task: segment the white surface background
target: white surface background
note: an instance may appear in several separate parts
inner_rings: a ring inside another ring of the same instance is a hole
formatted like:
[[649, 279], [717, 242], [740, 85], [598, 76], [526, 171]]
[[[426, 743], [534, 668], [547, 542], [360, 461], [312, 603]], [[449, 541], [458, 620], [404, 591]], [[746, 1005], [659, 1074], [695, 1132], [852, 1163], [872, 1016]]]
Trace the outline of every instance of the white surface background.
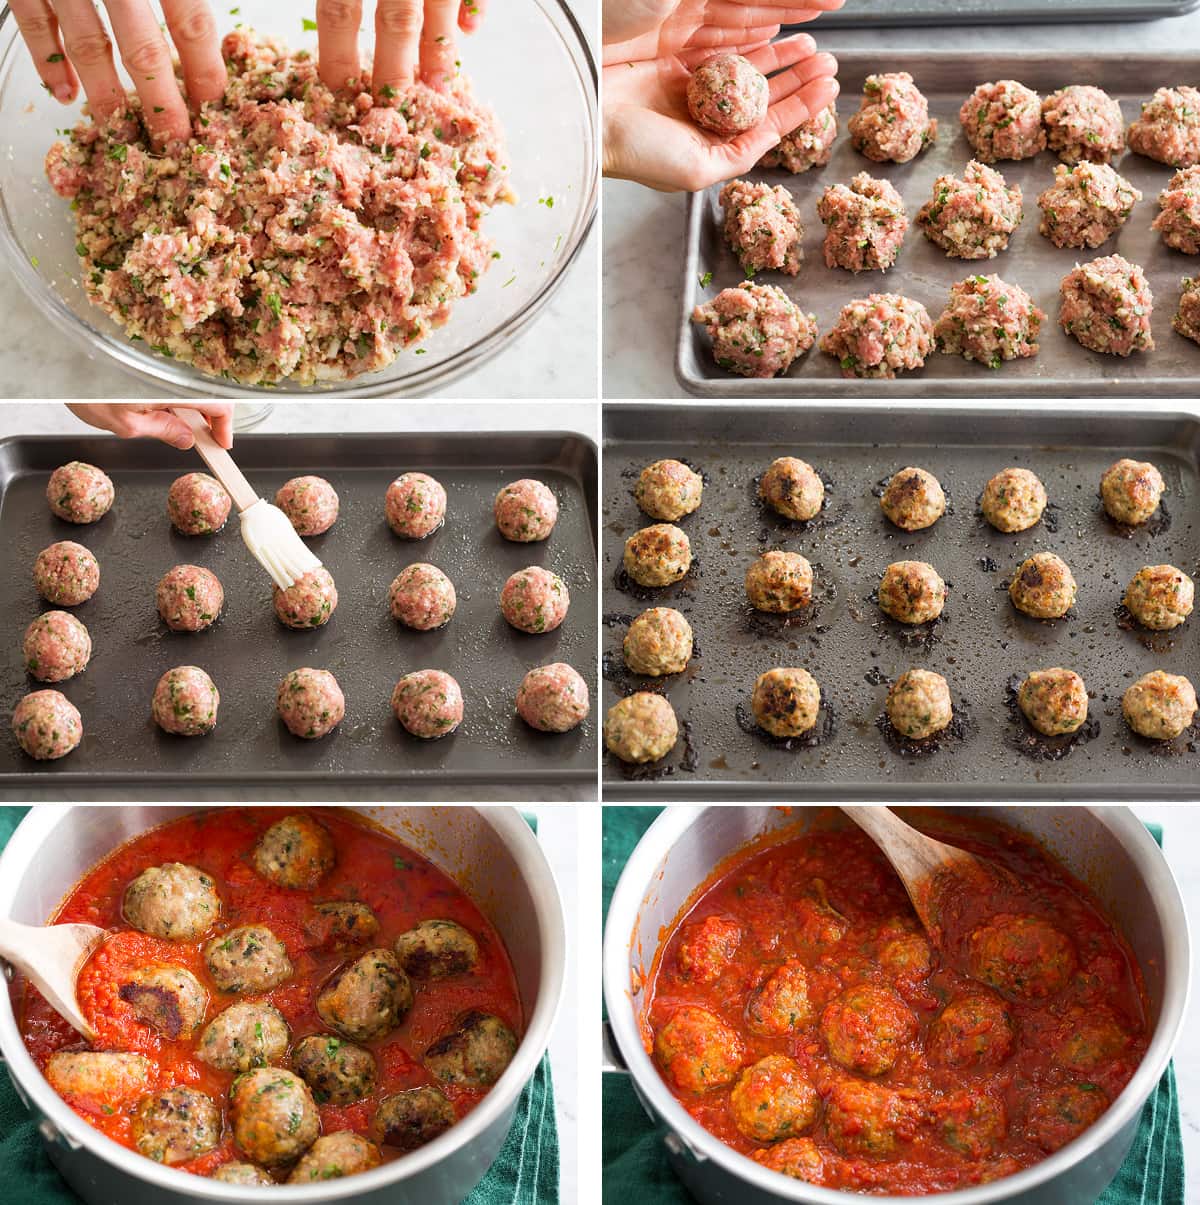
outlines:
[[[603, 254], [604, 396], [611, 398], [688, 397], [674, 377], [675, 336], [679, 317], [684, 256], [686, 193], [661, 194], [631, 183], [610, 180], [603, 183]], [[948, 28], [814, 31], [821, 49], [831, 51], [884, 49], [900, 58], [906, 50], [958, 49], [978, 55], [1020, 50], [1105, 51], [1200, 50], [1200, 9], [1186, 16], [1149, 22], [1066, 26], [983, 26]], [[857, 97], [842, 97], [841, 108], [847, 113], [857, 106]]]

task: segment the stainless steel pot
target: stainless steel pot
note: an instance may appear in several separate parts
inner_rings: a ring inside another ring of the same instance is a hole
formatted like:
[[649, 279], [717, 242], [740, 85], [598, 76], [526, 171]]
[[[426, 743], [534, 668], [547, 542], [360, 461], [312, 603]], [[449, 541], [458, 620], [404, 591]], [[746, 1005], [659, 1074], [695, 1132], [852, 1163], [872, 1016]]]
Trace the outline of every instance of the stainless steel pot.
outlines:
[[[1042, 1163], [990, 1184], [938, 1195], [938, 1205], [1060, 1205], [1092, 1202], [1115, 1175], [1132, 1143], [1141, 1110], [1169, 1062], [1186, 1011], [1191, 959], [1187, 920], [1178, 887], [1159, 848], [1133, 814], [1122, 807], [1031, 807], [999, 806], [940, 809], [1002, 821], [1042, 842], [1076, 877], [1088, 884], [1128, 939], [1141, 964], [1148, 994], [1152, 1037], [1145, 1058], [1127, 1087], [1095, 1125]], [[731, 1149], [699, 1126], [679, 1104], [654, 1067], [642, 1041], [643, 988], [662, 934], [690, 895], [723, 859], [761, 834], [791, 826], [805, 828], [846, 822], [830, 808], [672, 807], [659, 816], [630, 857], [613, 896], [606, 927], [602, 976], [612, 1035], [641, 1102], [658, 1129], [677, 1175], [703, 1205], [760, 1205], [782, 1201], [819, 1205], [843, 1205], [864, 1200], [861, 1195], [813, 1186], [771, 1172]], [[880, 1205], [913, 1201], [913, 1197], [870, 1197]]]
[[[463, 887], [497, 929], [509, 951], [525, 1011], [526, 1030], [514, 1060], [482, 1102], [465, 1119], [428, 1145], [370, 1172], [317, 1185], [274, 1188], [264, 1195], [271, 1203], [353, 1201], [382, 1205], [450, 1205], [461, 1201], [486, 1173], [510, 1129], [519, 1095], [544, 1054], [562, 993], [565, 964], [565, 931], [558, 889], [537, 841], [518, 812], [510, 808], [432, 807], [354, 807], [437, 864]], [[260, 1203], [264, 1190], [223, 1184], [161, 1166], [107, 1139], [71, 1110], [42, 1077], [20, 1038], [14, 1014], [17, 992], [0, 993], [0, 1047], [16, 1089], [41, 1118], [41, 1132], [55, 1166], [88, 1205], [134, 1205], [204, 1201]], [[92, 807], [38, 805], [18, 827], [0, 859], [0, 914], [27, 923], [43, 923], [83, 873], [120, 843], [193, 807]]]

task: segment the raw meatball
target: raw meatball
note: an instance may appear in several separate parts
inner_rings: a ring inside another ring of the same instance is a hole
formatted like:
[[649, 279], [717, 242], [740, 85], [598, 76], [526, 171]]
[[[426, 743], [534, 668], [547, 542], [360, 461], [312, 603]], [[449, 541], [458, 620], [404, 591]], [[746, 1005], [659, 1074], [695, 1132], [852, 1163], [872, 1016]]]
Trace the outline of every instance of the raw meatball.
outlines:
[[303, 813], [286, 816], [269, 827], [255, 845], [253, 859], [256, 873], [279, 886], [311, 891], [336, 863], [336, 848], [327, 828]]
[[408, 627], [423, 631], [436, 629], [448, 623], [456, 610], [457, 598], [453, 583], [440, 569], [428, 563], [414, 563], [404, 568], [393, 581], [389, 589], [389, 605], [393, 616]]
[[703, 481], [702, 476], [678, 460], [664, 459], [654, 462], [643, 469], [634, 490], [635, 500], [642, 511], [652, 518], [662, 521], [674, 522], [699, 508], [702, 499]]
[[831, 104], [782, 137], [781, 141], [764, 155], [758, 164], [763, 168], [773, 168], [780, 167], [793, 174], [800, 174], [816, 166], [823, 166], [829, 162], [838, 128], [836, 106]]
[[1187, 277], [1182, 279], [1182, 288], [1179, 306], [1172, 323], [1174, 331], [1200, 344], [1200, 277], [1193, 278]]
[[1200, 254], [1200, 166], [1194, 166], [1176, 172], [1158, 198], [1160, 212], [1152, 224], [1152, 229], [1159, 232], [1164, 244], [1185, 254], [1194, 255]]
[[145, 1091], [152, 1067], [150, 1060], [141, 1054], [120, 1052], [76, 1051], [59, 1051], [49, 1056], [45, 1072], [48, 1082], [61, 1096], [80, 1097], [109, 1105], [128, 1103]]
[[33, 677], [44, 682], [59, 682], [70, 678], [84, 670], [90, 660], [92, 645], [89, 633], [85, 625], [68, 612], [56, 610], [43, 613], [31, 622], [25, 632], [23, 643], [23, 653], [26, 671]]
[[442, 919], [422, 920], [416, 927], [405, 932], [395, 939], [394, 948], [401, 965], [409, 976], [419, 980], [433, 980], [467, 973], [477, 965], [479, 956], [478, 944], [472, 934], [456, 921]]
[[333, 901], [315, 904], [313, 911], [315, 915], [306, 927], [312, 948], [322, 952], [346, 953], [373, 942], [379, 930], [379, 921], [369, 907], [358, 901]]
[[798, 458], [787, 456], [775, 459], [763, 475], [759, 483], [758, 494], [773, 510], [787, 518], [800, 521], [812, 520], [819, 512], [824, 502], [825, 490], [820, 476], [812, 466]]
[[180, 1086], [144, 1097], [139, 1103], [132, 1116], [131, 1131], [135, 1147], [143, 1156], [168, 1165], [189, 1161], [214, 1148], [220, 1140], [222, 1125], [220, 1110], [209, 1096], [190, 1087]]
[[693, 120], [706, 129], [723, 136], [737, 135], [759, 124], [766, 115], [769, 98], [767, 79], [745, 58], [734, 53], [722, 52], [709, 57], [690, 76], [687, 86], [687, 105]]
[[1013, 1048], [1015, 1038], [1012, 1020], [1008, 1009], [1001, 999], [993, 994], [980, 991], [952, 999], [930, 1026], [927, 1045], [930, 1060], [939, 1065], [956, 1070], [981, 1067], [997, 1067], [1007, 1059]]
[[455, 1124], [457, 1117], [454, 1107], [441, 1091], [431, 1086], [422, 1086], [382, 1098], [369, 1130], [374, 1141], [404, 1151], [413, 1150], [430, 1142]]
[[641, 529], [626, 541], [623, 553], [623, 565], [625, 570], [636, 583], [649, 587], [665, 586], [681, 580], [687, 573], [691, 565], [690, 542], [686, 533], [674, 525], [661, 523]]
[[60, 606], [75, 606], [87, 601], [98, 589], [100, 582], [100, 570], [97, 560], [86, 547], [71, 541], [59, 541], [42, 550], [36, 558], [33, 571], [34, 584], [40, 595], [48, 601]]
[[693, 650], [693, 632], [686, 618], [679, 612], [671, 608], [655, 607], [643, 612], [633, 620], [623, 641], [623, 653], [626, 666], [634, 673], [656, 677], [685, 671]]
[[1161, 670], [1154, 670], [1142, 676], [1125, 691], [1122, 698], [1122, 712], [1129, 726], [1137, 733], [1150, 739], [1169, 740], [1178, 736], [1190, 726], [1197, 711], [1197, 695], [1192, 683], [1184, 676], [1171, 674]]
[[804, 231], [799, 211], [786, 187], [737, 179], [726, 183], [719, 194], [719, 203], [724, 212], [724, 233], [726, 241], [738, 259], [746, 275], [750, 277], [761, 271], [776, 270], [794, 276], [798, 274], [803, 257], [802, 239]]
[[374, 1091], [377, 1074], [375, 1057], [367, 1050], [334, 1036], [319, 1034], [303, 1038], [294, 1048], [291, 1058], [292, 1069], [305, 1080], [318, 1104], [346, 1105], [369, 1095]]
[[1020, 186], [1008, 186], [1001, 173], [972, 159], [968, 162], [961, 178], [950, 174], [939, 176], [934, 182], [932, 199], [921, 208], [915, 220], [932, 243], [946, 250], [947, 256], [970, 260], [992, 258], [1007, 247], [1010, 236], [1023, 218], [1022, 195]]
[[285, 725], [293, 735], [306, 739], [319, 739], [329, 734], [344, 719], [345, 709], [344, 696], [333, 674], [325, 670], [306, 668], [299, 668], [288, 673], [281, 682], [277, 692], [277, 710]]
[[1124, 123], [1119, 104], [1099, 88], [1088, 85], [1072, 85], [1052, 93], [1042, 103], [1042, 119], [1046, 131], [1048, 148], [1067, 164], [1084, 160], [1106, 164], [1121, 154], [1125, 145]]
[[395, 479], [388, 487], [385, 504], [385, 512], [388, 523], [394, 533], [405, 538], [416, 539], [425, 538], [441, 527], [445, 519], [447, 500], [444, 488], [433, 478], [420, 472], [408, 472]]
[[683, 926], [676, 956], [680, 974], [690, 982], [703, 985], [715, 983], [728, 967], [740, 944], [743, 936], [742, 928], [737, 922], [723, 917], [713, 915]]
[[215, 729], [220, 696], [215, 684], [204, 670], [195, 666], [179, 666], [167, 671], [158, 681], [152, 700], [152, 717], [164, 731], [175, 735], [190, 736], [204, 735]]
[[538, 566], [530, 566], [511, 575], [503, 586], [500, 596], [500, 612], [511, 626], [527, 633], [538, 634], [552, 631], [561, 625], [567, 614], [570, 600], [567, 586], [558, 575]]
[[982, 363], [996, 370], [1005, 361], [1038, 354], [1040, 327], [1046, 316], [1023, 289], [991, 274], [970, 276], [952, 286], [948, 304], [933, 327], [936, 344], [940, 351]]
[[245, 925], [233, 929], [209, 941], [204, 948], [205, 962], [213, 981], [222, 992], [260, 994], [269, 991], [293, 976], [293, 968], [286, 947], [270, 929], [261, 925]]
[[143, 870], [128, 886], [123, 897], [122, 915], [126, 922], [140, 931], [158, 938], [175, 941], [193, 941], [208, 931], [221, 915], [221, 900], [212, 878], [200, 869], [184, 863], [172, 862]]
[[921, 368], [933, 345], [933, 326], [927, 311], [921, 303], [896, 294], [873, 294], [844, 306], [835, 325], [821, 340], [821, 350], [839, 360], [843, 377], [878, 378], [893, 379], [899, 371]]
[[517, 692], [515, 703], [517, 712], [526, 723], [541, 731], [562, 733], [575, 728], [588, 716], [590, 708], [588, 687], [582, 676], [567, 663], [553, 663], [530, 670], [525, 676]]
[[669, 701], [660, 695], [648, 692], [637, 692], [618, 701], [608, 712], [604, 727], [605, 744], [608, 750], [623, 761], [636, 764], [653, 762], [665, 756], [675, 745], [678, 735], [678, 726], [674, 711]]
[[179, 477], [172, 484], [167, 495], [167, 512], [173, 526], [183, 534], [192, 536], [216, 533], [225, 525], [232, 505], [232, 499], [218, 480], [208, 475], [196, 472]]
[[926, 1109], [913, 1096], [878, 1083], [851, 1078], [836, 1082], [826, 1096], [825, 1124], [829, 1138], [840, 1153], [848, 1158], [879, 1159], [893, 1154], [903, 1144], [912, 1140], [926, 1121]]
[[895, 473], [889, 481], [880, 499], [881, 509], [892, 523], [906, 531], [922, 530], [931, 526], [944, 514], [946, 502], [944, 493], [936, 477], [922, 468], [906, 467]]
[[847, 124], [853, 147], [872, 161], [903, 163], [909, 161], [936, 139], [938, 121], [929, 119], [928, 103], [907, 72], [869, 75], [864, 84], [864, 93], [859, 110], [850, 117]]
[[1039, 229], [1056, 247], [1096, 249], [1120, 229], [1128, 219], [1136, 202], [1142, 200], [1142, 193], [1108, 164], [1083, 161], [1074, 165], [1060, 164], [1056, 166], [1054, 183], [1039, 195], [1038, 204], [1042, 212]]
[[743, 1071], [731, 1094], [730, 1107], [734, 1123], [742, 1134], [756, 1142], [773, 1142], [800, 1134], [816, 1123], [820, 1097], [800, 1065], [784, 1054], [770, 1054]]
[[786, 372], [795, 359], [808, 350], [815, 342], [818, 328], [814, 314], [804, 312], [778, 287], [744, 281], [738, 287], [725, 289], [709, 302], [695, 307], [692, 316], [693, 321], [704, 325], [712, 341], [713, 357], [718, 366], [736, 374], [753, 378], [769, 378]]
[[1103, 474], [1100, 485], [1100, 493], [1105, 510], [1115, 521], [1128, 525], [1139, 525], [1149, 520], [1157, 510], [1166, 486], [1162, 477], [1154, 464], [1123, 458], [1116, 462]]
[[269, 1174], [249, 1163], [232, 1161], [222, 1165], [210, 1175], [216, 1182], [246, 1186], [276, 1187], [276, 1182]]
[[54, 470], [47, 484], [46, 495], [51, 511], [59, 518], [72, 523], [85, 524], [96, 522], [105, 515], [113, 504], [115, 493], [113, 482], [101, 469], [83, 462], [73, 461]]
[[1059, 320], [1064, 330], [1075, 337], [1083, 346], [1097, 352], [1126, 356], [1136, 350], [1151, 351], [1155, 346], [1151, 331], [1153, 297], [1143, 270], [1118, 255], [1110, 255], [1077, 267], [1062, 280], [1060, 290], [1062, 299]]
[[903, 736], [917, 740], [924, 739], [946, 728], [953, 718], [952, 702], [947, 680], [942, 676], [926, 669], [914, 668], [904, 672], [891, 687], [887, 696], [886, 709], [891, 725]]
[[1083, 678], [1071, 669], [1056, 667], [1031, 672], [1022, 683], [1018, 691], [1017, 700], [1020, 709], [1033, 728], [1047, 736], [1054, 736], [1076, 732], [1085, 723], [1088, 713], [1088, 694]]
[[352, 1130], [343, 1130], [319, 1138], [303, 1156], [288, 1177], [288, 1184], [302, 1184], [327, 1181], [368, 1171], [380, 1165], [382, 1156], [374, 1144]]
[[254, 1162], [269, 1167], [275, 1167], [293, 1162], [316, 1141], [320, 1132], [320, 1115], [306, 1084], [298, 1076], [277, 1067], [264, 1067], [236, 1079], [230, 1091], [231, 1121], [234, 1141], [239, 1149]]
[[879, 1076], [892, 1069], [905, 1047], [918, 1035], [918, 1019], [901, 998], [889, 988], [868, 984], [860, 984], [845, 991], [827, 1006], [822, 1015], [820, 1027], [832, 1059], [842, 1066], [867, 1076]]
[[827, 188], [818, 201], [817, 214], [827, 228], [824, 243], [824, 256], [827, 268], [839, 267], [856, 273], [865, 270], [885, 270], [893, 265], [899, 253], [909, 222], [901, 196], [891, 183], [862, 172], [853, 177], [849, 186], [838, 183]]
[[821, 694], [818, 684], [806, 669], [794, 668], [773, 668], [760, 675], [755, 682], [751, 703], [755, 722], [771, 735], [780, 738], [791, 738], [800, 736], [814, 728], [819, 717]]
[[319, 567], [305, 574], [286, 590], [280, 590], [278, 586], [272, 586], [274, 608], [280, 621], [290, 628], [302, 630], [321, 626], [329, 620], [338, 603], [338, 593], [333, 578], [325, 568]]
[[676, 1087], [689, 1093], [700, 1093], [729, 1084], [737, 1077], [745, 1056], [743, 1043], [738, 1034], [716, 1015], [704, 1008], [689, 1005], [679, 1008], [667, 1023], [655, 1033], [653, 1048], [654, 1056], [665, 1074]]
[[1077, 593], [1077, 586], [1071, 570], [1063, 560], [1053, 553], [1040, 552], [1026, 559], [1018, 569], [1009, 586], [1010, 599], [1017, 609], [1035, 618], [1050, 619], [1064, 617], [1074, 604]]
[[813, 1006], [810, 999], [807, 971], [800, 959], [789, 959], [767, 976], [748, 998], [745, 1011], [747, 1025], [755, 1033], [766, 1037], [787, 1035], [810, 1024], [813, 1014]]
[[1200, 90], [1182, 84], [1176, 87], [1159, 87], [1148, 102], [1143, 103], [1139, 117], [1130, 124], [1127, 134], [1129, 149], [1152, 160], [1178, 168], [1187, 168], [1200, 163]]
[[516, 542], [534, 542], [547, 539], [552, 531], [558, 516], [558, 504], [552, 491], [542, 482], [534, 479], [522, 479], [505, 486], [497, 495], [494, 505], [494, 516], [498, 530], [505, 539]]
[[58, 690], [41, 690], [29, 693], [21, 699], [14, 710], [12, 718], [12, 730], [23, 751], [36, 760], [54, 760], [65, 756], [78, 746], [83, 736], [83, 728], [80, 714], [73, 704]]
[[191, 1039], [203, 1024], [208, 1002], [208, 993], [195, 976], [183, 967], [164, 964], [156, 964], [138, 968], [119, 984], [118, 994], [139, 1020], [171, 1040]]
[[1051, 923], [1038, 917], [998, 914], [972, 932], [968, 944], [968, 970], [971, 977], [1011, 997], [1025, 1001], [1043, 1000], [1063, 990], [1074, 975], [1077, 963], [1075, 949], [1069, 938]]
[[1046, 138], [1041, 115], [1041, 96], [1013, 79], [980, 84], [960, 107], [959, 120], [978, 161], [989, 164], [1001, 160], [1020, 160], [1032, 157], [1045, 148]]
[[1144, 626], [1154, 630], [1170, 630], [1184, 623], [1193, 610], [1195, 589], [1192, 579], [1184, 572], [1171, 565], [1160, 564], [1141, 568], [1130, 582], [1124, 597], [1124, 604], [1136, 620]]
[[1109, 1101], [1101, 1087], [1094, 1082], [1065, 1084], [1033, 1097], [1025, 1126], [1025, 1135], [1035, 1145], [1048, 1154], [1058, 1150], [1093, 1125], [1108, 1108]]
[[217, 1015], [203, 1032], [197, 1048], [197, 1057], [216, 1069], [235, 1074], [278, 1063], [285, 1055], [290, 1037], [288, 1025], [277, 1009], [267, 1003], [244, 1001], [233, 1004]]
[[413, 1004], [413, 989], [408, 978], [394, 954], [389, 950], [381, 948], [367, 951], [341, 972], [319, 995], [316, 1002], [317, 1012], [323, 1021], [342, 1035], [356, 1041], [370, 1041], [385, 1036], [402, 1022]]
[[399, 679], [392, 694], [391, 707], [397, 719], [409, 733], [422, 739], [438, 739], [455, 731], [461, 723], [464, 715], [464, 702], [460, 686], [454, 678], [443, 671], [428, 669], [413, 672]]
[[275, 503], [287, 516], [296, 532], [302, 536], [315, 536], [326, 533], [338, 519], [340, 503], [337, 493], [328, 481], [318, 476], [307, 475], [290, 479], [276, 492]]
[[919, 624], [929, 622], [940, 616], [946, 601], [947, 591], [945, 582], [930, 564], [917, 561], [899, 561], [889, 565], [882, 576], [878, 589], [879, 607], [888, 615], [904, 624]]
[[981, 510], [988, 523], [999, 531], [1009, 533], [1027, 530], [1040, 521], [1048, 501], [1045, 489], [1039, 478], [1030, 470], [1018, 467], [1008, 467], [995, 474], [985, 485], [981, 498]]
[[442, 1035], [426, 1050], [424, 1062], [429, 1071], [441, 1082], [475, 1088], [487, 1087], [495, 1083], [509, 1064], [516, 1052], [518, 1043], [515, 1034], [500, 1018], [473, 1009], [461, 1016], [452, 1029]]
[[195, 565], [186, 564], [173, 567], [159, 581], [156, 588], [156, 603], [159, 614], [171, 630], [195, 632], [210, 626], [218, 617], [224, 602], [223, 588], [215, 575], [208, 570]]
[[787, 613], [808, 605], [812, 602], [813, 573], [810, 563], [800, 554], [770, 549], [752, 563], [746, 571], [744, 582], [748, 600], [755, 610], [776, 613]]

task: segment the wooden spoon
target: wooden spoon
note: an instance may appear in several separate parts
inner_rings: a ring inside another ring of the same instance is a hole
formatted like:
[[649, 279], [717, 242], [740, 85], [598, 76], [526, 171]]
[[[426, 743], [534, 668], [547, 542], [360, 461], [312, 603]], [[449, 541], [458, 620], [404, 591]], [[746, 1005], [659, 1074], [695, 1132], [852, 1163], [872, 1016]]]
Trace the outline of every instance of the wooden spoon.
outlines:
[[23, 925], [6, 918], [0, 918], [0, 956], [18, 968], [67, 1022], [90, 1041], [96, 1037], [95, 1030], [83, 1015], [77, 1002], [76, 983], [79, 972], [87, 958], [108, 935], [104, 929], [82, 923], [41, 926]]

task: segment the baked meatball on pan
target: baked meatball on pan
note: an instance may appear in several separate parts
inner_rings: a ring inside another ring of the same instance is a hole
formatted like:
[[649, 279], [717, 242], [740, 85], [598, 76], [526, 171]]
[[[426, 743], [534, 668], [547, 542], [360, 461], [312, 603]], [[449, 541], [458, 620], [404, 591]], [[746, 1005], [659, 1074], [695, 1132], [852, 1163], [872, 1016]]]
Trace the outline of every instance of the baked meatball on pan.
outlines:
[[[1200, 391], [1199, 321], [1193, 293], [1184, 294], [1181, 279], [1200, 277], [1186, 187], [1171, 180], [1200, 154], [1189, 85], [1200, 75], [1200, 56], [1138, 54], [1116, 49], [1062, 56], [1044, 52], [839, 51], [838, 132], [823, 163], [793, 172], [773, 157], [737, 177], [743, 195], [767, 195], [799, 217], [786, 271], [757, 261], [753, 289], [781, 291], [774, 314], [793, 309], [815, 331], [777, 357], [787, 325], [764, 318], [718, 330], [695, 319], [741, 286], [750, 270], [728, 242], [722, 199], [736, 183], [727, 180], [690, 197], [676, 346], [676, 376], [686, 393], [716, 399], [816, 397], [833, 399], [1195, 397]], [[885, 87], [894, 124], [854, 121], [862, 101], [877, 114]], [[1083, 158], [1083, 165], [1056, 188], [1054, 169]], [[851, 190], [868, 176], [877, 197], [869, 204]], [[1007, 288], [976, 290], [995, 276]], [[1062, 285], [1079, 263], [1084, 273]]]
[[[5, 731], [0, 742], [0, 788], [56, 781], [54, 789], [145, 785], [219, 793], [235, 782], [290, 798], [298, 788], [324, 799], [330, 784], [352, 778], [364, 791], [404, 782], [471, 781], [590, 784], [595, 782], [597, 585], [596, 448], [580, 435], [499, 433], [482, 442], [473, 435], [243, 435], [238, 440], [238, 463], [261, 495], [270, 498], [295, 479], [326, 480], [338, 496], [338, 519], [322, 533], [302, 537], [321, 559], [339, 598], [320, 623], [288, 626], [276, 615], [269, 578], [245, 552], [234, 515], [221, 530], [205, 536], [181, 535], [167, 517], [166, 495], [185, 464], [174, 451], [148, 441], [38, 439], [18, 437], [0, 443], [0, 561], [14, 569], [0, 580], [0, 598], [11, 623], [0, 666]], [[460, 684], [465, 703], [462, 725], [443, 740], [418, 740], [398, 723], [389, 704], [400, 677], [424, 669], [448, 674]], [[89, 633], [93, 651], [84, 671], [62, 680], [42, 682], [26, 674], [21, 638], [35, 616], [63, 609]], [[164, 672], [191, 665], [207, 674], [221, 697], [215, 725], [201, 737], [170, 736], [151, 720], [151, 699]], [[557, 627], [532, 634], [506, 623], [498, 600], [506, 580], [529, 569], [556, 575], [570, 593], [570, 611]], [[98, 466], [115, 486], [115, 501], [101, 520], [82, 526], [53, 515], [44, 491], [53, 470], [74, 461]], [[392, 616], [388, 589], [401, 572], [417, 562], [432, 565], [454, 585], [456, 608], [443, 626], [409, 626]], [[32, 741], [37, 757], [23, 752], [9, 725], [20, 699], [45, 687], [56, 689], [82, 718], [82, 738], [75, 747]], [[385, 511], [388, 488], [402, 474], [419, 472], [438, 481], [448, 495], [445, 521], [423, 539], [393, 533]], [[574, 724], [541, 730], [518, 714], [518, 693], [529, 672], [555, 664], [569, 667], [587, 690], [571, 694]], [[34, 566], [43, 550], [68, 540], [84, 546], [100, 568], [100, 584], [89, 597], [51, 603], [40, 595]], [[332, 676], [344, 697], [344, 717], [286, 725], [276, 704], [280, 686], [300, 669]], [[537, 541], [512, 541], [498, 529], [494, 513], [497, 494], [517, 482], [539, 483], [538, 498], [558, 511], [553, 528]], [[212, 576], [220, 608], [188, 597], [189, 577], [161, 612], [155, 586], [178, 567]]]
[[[1187, 688], [1200, 688], [1200, 643], [1190, 587], [1200, 575], [1200, 418], [1099, 407], [1084, 425], [1069, 411], [950, 409], [897, 413], [883, 406], [690, 406], [685, 430], [674, 407], [610, 402], [605, 411], [602, 689], [595, 705], [607, 722], [602, 767], [605, 799], [1080, 798], [1200, 798], [1200, 719], [1189, 719]], [[642, 587], [622, 571], [623, 542], [645, 522], [634, 493], [643, 468], [663, 459], [677, 460], [703, 480], [700, 506], [675, 521], [692, 549], [688, 572], [668, 586]], [[880, 506], [893, 479], [917, 466], [940, 486], [937, 521], [911, 531], [897, 525]], [[803, 558], [805, 590], [789, 590], [787, 607], [760, 609], [746, 583], [765, 559]], [[778, 511], [760, 480], [779, 461], [804, 465], [804, 481], [821, 482], [801, 520]], [[766, 714], [760, 681], [793, 686]], [[1031, 561], [1017, 597], [1009, 588]], [[646, 615], [659, 618], [649, 640]]]

